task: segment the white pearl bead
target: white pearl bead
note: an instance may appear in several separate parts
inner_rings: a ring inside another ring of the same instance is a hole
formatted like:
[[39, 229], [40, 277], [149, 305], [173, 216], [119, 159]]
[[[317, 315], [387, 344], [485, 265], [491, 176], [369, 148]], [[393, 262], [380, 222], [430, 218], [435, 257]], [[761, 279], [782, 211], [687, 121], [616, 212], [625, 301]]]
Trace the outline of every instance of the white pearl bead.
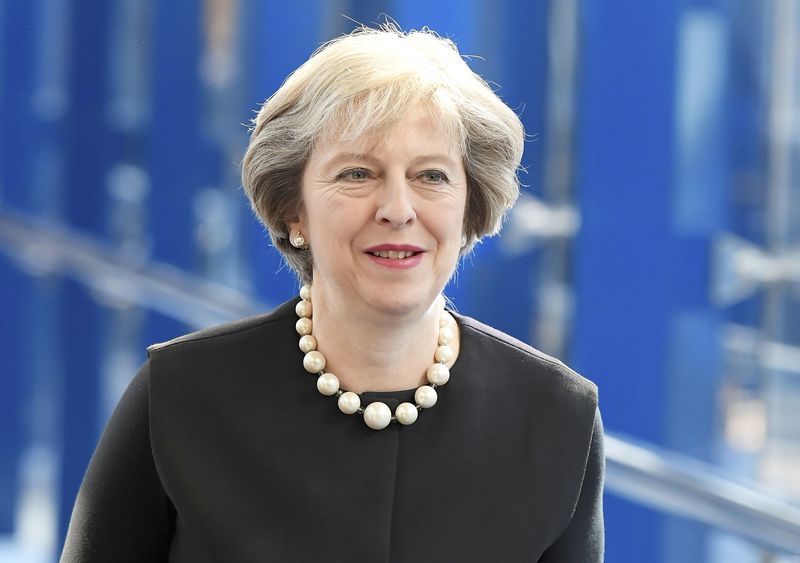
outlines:
[[436, 390], [429, 386], [420, 386], [415, 393], [415, 402], [424, 408], [430, 408], [436, 404], [438, 397]]
[[332, 396], [339, 390], [339, 380], [333, 373], [322, 373], [317, 380], [317, 388], [320, 393], [327, 396]]
[[455, 321], [451, 314], [447, 311], [443, 311], [439, 318], [439, 326], [440, 328], [452, 326]]
[[391, 410], [384, 402], [373, 402], [365, 408], [363, 416], [366, 424], [371, 428], [375, 430], [380, 430], [386, 427], [391, 421]]
[[418, 417], [418, 410], [415, 405], [407, 402], [402, 403], [396, 408], [395, 415], [398, 421], [399, 422], [404, 425], [409, 425], [414, 423]]
[[310, 318], [312, 315], [312, 302], [305, 300], [300, 300], [296, 305], [296, 313], [298, 317], [305, 317]]
[[308, 284], [304, 284], [300, 289], [300, 291], [299, 296], [304, 300], [311, 300], [311, 286]]
[[430, 366], [427, 371], [427, 378], [429, 382], [439, 386], [445, 385], [449, 381], [450, 373], [448, 367], [441, 363], [437, 363]]
[[305, 354], [303, 361], [304, 368], [309, 372], [315, 374], [323, 371], [326, 365], [326, 360], [323, 354], [318, 351], [311, 351]]
[[346, 414], [354, 414], [360, 407], [361, 403], [359, 395], [353, 392], [348, 391], [341, 395], [338, 400], [338, 404], [340, 411]]
[[448, 346], [438, 346], [436, 350], [434, 358], [436, 362], [446, 363], [452, 360], [453, 356], [453, 350]]
[[452, 343], [454, 339], [454, 331], [448, 326], [444, 327], [439, 329], [438, 343], [440, 345], [448, 345]]
[[315, 337], [312, 335], [308, 334], [301, 337], [299, 341], [299, 348], [305, 353], [316, 350], [317, 344]]
[[311, 334], [312, 330], [312, 323], [311, 319], [307, 318], [300, 318], [296, 323], [296, 331], [301, 335], [307, 335]]

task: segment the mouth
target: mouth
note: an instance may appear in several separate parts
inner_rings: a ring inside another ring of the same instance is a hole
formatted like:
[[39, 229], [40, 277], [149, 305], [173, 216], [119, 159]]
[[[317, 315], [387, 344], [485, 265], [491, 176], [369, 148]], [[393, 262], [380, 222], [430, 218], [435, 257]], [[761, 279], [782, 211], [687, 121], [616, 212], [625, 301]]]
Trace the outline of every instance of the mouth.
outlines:
[[415, 245], [390, 243], [385, 243], [370, 247], [365, 249], [365, 253], [376, 258], [397, 262], [408, 261], [415, 257], [421, 257], [425, 250]]
[[420, 252], [407, 250], [375, 250], [368, 253], [371, 255], [382, 258], [393, 260], [402, 260], [407, 259], [420, 254]]

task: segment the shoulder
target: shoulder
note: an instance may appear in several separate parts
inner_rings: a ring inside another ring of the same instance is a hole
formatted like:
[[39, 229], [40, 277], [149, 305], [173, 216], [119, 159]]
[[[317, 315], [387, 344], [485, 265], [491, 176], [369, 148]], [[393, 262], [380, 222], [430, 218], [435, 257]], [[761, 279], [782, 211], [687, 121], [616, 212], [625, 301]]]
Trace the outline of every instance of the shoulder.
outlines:
[[303, 368], [298, 361], [297, 334], [294, 327], [297, 318], [294, 312], [294, 301], [289, 301], [268, 313], [238, 320], [175, 338], [169, 341], [153, 345], [148, 348], [149, 380], [148, 385], [152, 417], [155, 412], [159, 420], [172, 420], [172, 412], [179, 410], [184, 413], [184, 419], [189, 419], [188, 411], [197, 414], [220, 408], [224, 404], [229, 408], [239, 408], [253, 397], [263, 397], [270, 392], [268, 387], [288, 380], [279, 376]]
[[[560, 361], [505, 333], [466, 316], [454, 314], [461, 330], [461, 348], [455, 367], [460, 366], [458, 375], [464, 377], [463, 386], [469, 386], [469, 397], [479, 397], [478, 405], [496, 405], [502, 416], [480, 418], [480, 431], [490, 428], [494, 439], [514, 446], [524, 443], [523, 456], [535, 451], [535, 458], [547, 463], [536, 463], [531, 470], [539, 498], [554, 508], [550, 515], [557, 529], [563, 531], [569, 523], [585, 484], [588, 469], [602, 472], [602, 429], [599, 416], [597, 386]], [[587, 497], [592, 494], [587, 486]]]
[[241, 319], [177, 337], [168, 341], [152, 344], [146, 349], [150, 359], [193, 351], [205, 348], [213, 348], [257, 338], [276, 330], [283, 331], [286, 324], [295, 322], [296, 316], [294, 310], [296, 299], [285, 302], [270, 312]]
[[582, 376], [559, 360], [503, 332], [465, 315], [454, 313], [461, 330], [462, 345], [467, 362], [471, 364], [486, 364], [484, 369], [491, 369], [492, 379], [518, 388], [533, 386], [537, 393], [560, 399], [568, 398], [573, 402], [580, 403], [582, 410], [594, 412], [598, 402], [598, 388], [593, 382]]

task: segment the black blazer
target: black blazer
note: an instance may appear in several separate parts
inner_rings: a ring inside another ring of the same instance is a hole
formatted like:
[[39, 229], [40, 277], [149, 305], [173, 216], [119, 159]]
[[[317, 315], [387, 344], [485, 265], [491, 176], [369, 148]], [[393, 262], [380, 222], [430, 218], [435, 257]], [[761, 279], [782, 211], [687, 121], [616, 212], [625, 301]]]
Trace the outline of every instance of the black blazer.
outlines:
[[[435, 407], [421, 412], [418, 421], [409, 427], [393, 424], [380, 432], [368, 429], [359, 415], [346, 416], [338, 410], [335, 399], [318, 394], [313, 377], [304, 371], [295, 328], [294, 300], [267, 314], [182, 337], [149, 349], [149, 358], [121, 399], [99, 443], [78, 495], [61, 561], [149, 561], [202, 562], [324, 561], [373, 562], [475, 561], [589, 563], [603, 560], [602, 491], [604, 460], [596, 387], [551, 357], [468, 317], [455, 315], [461, 329], [461, 352]], [[363, 405], [378, 398], [392, 407], [414, 397], [411, 391], [362, 394]]]

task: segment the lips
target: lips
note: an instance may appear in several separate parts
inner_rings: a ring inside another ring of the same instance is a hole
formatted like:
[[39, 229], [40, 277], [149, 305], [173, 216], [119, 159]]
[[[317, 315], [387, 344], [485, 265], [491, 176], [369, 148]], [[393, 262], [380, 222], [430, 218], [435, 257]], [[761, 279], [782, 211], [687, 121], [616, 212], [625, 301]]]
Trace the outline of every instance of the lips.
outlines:
[[402, 250], [398, 251], [392, 250], [382, 250], [380, 251], [373, 251], [369, 253], [373, 255], [382, 258], [395, 259], [404, 259], [413, 256], [417, 254], [417, 252]]
[[414, 257], [418, 257], [424, 252], [421, 248], [411, 245], [383, 244], [368, 248], [365, 252], [371, 256], [381, 259], [400, 263], [404, 261], [411, 261]]
[[424, 251], [420, 248], [412, 245], [382, 244], [367, 248], [366, 252], [374, 256], [386, 259], [397, 260], [401, 260], [410, 258]]

